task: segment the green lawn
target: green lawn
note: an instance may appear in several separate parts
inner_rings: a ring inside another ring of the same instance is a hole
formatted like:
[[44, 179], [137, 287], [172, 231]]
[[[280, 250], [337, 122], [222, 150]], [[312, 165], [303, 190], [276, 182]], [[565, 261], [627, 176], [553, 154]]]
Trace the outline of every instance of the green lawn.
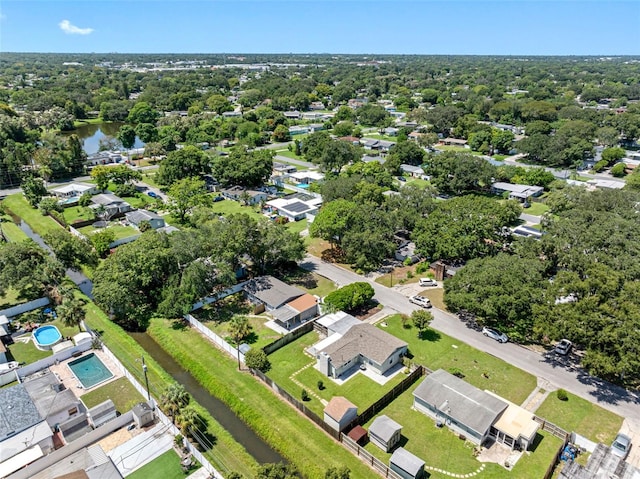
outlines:
[[213, 203], [212, 210], [217, 213], [224, 215], [239, 213], [245, 213], [255, 218], [264, 218], [266, 217], [259, 212], [259, 206], [256, 205], [252, 206], [243, 206], [240, 202], [232, 200], [227, 199]]
[[[241, 342], [249, 344], [254, 348], [259, 349], [271, 343], [282, 336], [281, 335], [265, 325], [266, 321], [270, 318], [264, 317], [250, 317], [249, 320], [252, 330], [248, 337]], [[233, 342], [230, 337], [230, 321], [208, 321], [203, 323], [208, 328], [232, 344]]]
[[601, 442], [607, 445], [611, 443], [619, 431], [622, 424], [623, 418], [599, 406], [568, 392], [568, 401], [559, 400], [555, 392], [551, 392], [544, 402], [536, 411], [536, 415], [545, 419], [570, 432], [574, 431], [596, 442]]
[[337, 289], [337, 288], [334, 282], [328, 279], [315, 273], [311, 273], [298, 267], [297, 268], [289, 271], [280, 277], [285, 283], [290, 284], [304, 290], [310, 294], [323, 297]]
[[[493, 356], [475, 349], [470, 346], [444, 334], [430, 329], [423, 335], [423, 339], [419, 339], [415, 327], [404, 328], [401, 323], [401, 315], [394, 315], [385, 319], [386, 327], [379, 323], [378, 327], [407, 342], [414, 362], [422, 364], [433, 370], [442, 369], [450, 371], [455, 368], [465, 375], [464, 380], [483, 390], [488, 390], [516, 404], [520, 404], [526, 399], [536, 386], [536, 378], [532, 375], [525, 372]], [[487, 374], [488, 378], [483, 376], [483, 372]]]
[[246, 373], [239, 373], [234, 359], [221, 352], [194, 330], [190, 328], [182, 329], [174, 329], [168, 320], [152, 319], [148, 332], [163, 349], [170, 354], [186, 369], [213, 395], [227, 403], [232, 410], [262, 437], [297, 467], [303, 476], [309, 479], [323, 479], [325, 470], [332, 466], [347, 466], [351, 471], [351, 479], [368, 479], [372, 477], [371, 470], [281, 399], [264, 386], [259, 380]]
[[[342, 385], [336, 384], [314, 368], [310, 367], [295, 376], [296, 380], [303, 384], [305, 389], [328, 401], [334, 396], [344, 396], [356, 405], [361, 413], [367, 408], [395, 386], [406, 376], [402, 373], [398, 374], [384, 385], [380, 385], [362, 374], [356, 374]], [[304, 349], [313, 344], [319, 340], [317, 333], [311, 332], [279, 349], [269, 356], [272, 367], [268, 374], [279, 385], [295, 397], [300, 397], [301, 387], [293, 382], [290, 377], [294, 373], [310, 363], [315, 364], [315, 360], [304, 353]], [[305, 404], [322, 418], [324, 406], [317, 398], [313, 397]], [[324, 387], [321, 391], [318, 387], [318, 381], [322, 381]]]
[[531, 202], [529, 208], [525, 208], [523, 209], [523, 213], [536, 216], [540, 216], [545, 213], [549, 210], [549, 208], [546, 204], [538, 202]]
[[299, 234], [301, 232], [305, 229], [307, 228], [308, 224], [306, 219], [303, 219], [303, 220], [292, 222], [291, 221], [286, 224], [286, 227], [291, 231]]
[[[463, 475], [476, 471], [482, 464], [473, 455], [474, 445], [467, 441], [463, 441], [446, 427], [440, 428], [436, 427], [433, 419], [422, 413], [412, 409], [413, 399], [412, 393], [422, 380], [415, 384], [392, 402], [382, 412], [403, 426], [400, 445], [425, 461], [427, 466], [442, 469], [451, 473]], [[522, 456], [511, 472], [506, 471], [502, 466], [495, 463], [485, 463], [485, 469], [476, 477], [483, 478], [536, 478], [543, 477], [544, 473], [554, 458], [555, 453], [561, 444], [560, 440], [545, 433], [539, 434], [533, 453]], [[392, 454], [383, 451], [372, 443], [368, 443], [364, 448], [387, 464]], [[429, 471], [432, 479], [452, 477]], [[363, 426], [368, 429], [373, 419]]]
[[407, 180], [405, 184], [410, 185], [408, 184], [421, 188], [425, 188], [429, 186], [430, 186], [430, 182], [426, 180], [424, 180], [420, 178], [407, 178]]
[[[110, 224], [107, 228], [108, 230], [113, 232], [116, 240], [140, 234], [138, 230], [134, 228], [129, 226], [125, 226], [118, 224]], [[95, 232], [100, 231], [104, 231], [104, 229], [102, 228], [97, 229], [90, 225], [78, 229], [78, 231], [88, 237]]]
[[91, 408], [109, 399], [113, 401], [117, 411], [123, 414], [131, 409], [137, 404], [146, 400], [133, 386], [127, 378], [121, 377], [85, 394], [81, 398], [87, 408]]
[[95, 218], [95, 212], [89, 208], [76, 205], [63, 209], [63, 216], [68, 224], [72, 224], [74, 221], [78, 220], [82, 221], [87, 220], [91, 220]]
[[155, 180], [155, 173], [145, 173], [147, 174], [143, 174], [142, 182], [145, 183], [150, 186], [157, 188], [161, 188], [161, 184], [160, 186]]
[[43, 235], [49, 232], [60, 229], [62, 227], [49, 216], [43, 216], [40, 211], [31, 207], [25, 199], [22, 193], [16, 193], [5, 198], [3, 201], [4, 206], [8, 208], [11, 212], [26, 222], [32, 229], [32, 230], [40, 235]]
[[3, 234], [9, 242], [20, 242], [28, 239], [28, 236], [21, 230], [19, 226], [12, 221], [10, 216], [6, 215], [0, 215], [0, 228]]
[[[279, 149], [281, 150], [276, 150], [276, 155], [288, 157], [287, 158], [295, 159], [303, 161], [307, 161], [306, 160], [303, 156], [296, 156], [294, 152], [287, 149]], [[297, 167], [300, 165], [293, 165]]]
[[0, 309], [4, 309], [13, 306], [26, 302], [27, 300], [20, 297], [18, 291], [12, 288], [6, 288], [4, 295], [0, 295]]
[[155, 200], [143, 193], [139, 193], [139, 194], [133, 197], [122, 197], [123, 200], [130, 204], [133, 208], [138, 209], [144, 209], [148, 205], [155, 205]]
[[174, 479], [183, 479], [197, 470], [200, 466], [192, 467], [187, 473], [183, 472], [179, 455], [172, 449], [159, 456], [155, 459], [126, 477], [129, 479], [147, 479], [151, 478]]
[[370, 138], [382, 140], [394, 142], [398, 142], [398, 137], [396, 136], [383, 135], [378, 133], [366, 133], [366, 135], [363, 135], [363, 139]]
[[51, 351], [40, 351], [33, 343], [31, 339], [28, 343], [19, 342], [17, 341], [13, 344], [8, 346], [9, 356], [10, 356], [9, 360], [13, 360], [23, 364], [30, 364], [47, 357], [51, 355]]
[[[89, 301], [85, 307], [87, 324], [96, 331], [100, 332], [102, 340], [141, 384], [144, 384], [144, 376], [139, 359], [144, 355], [151, 393], [157, 399], [166, 386], [174, 382], [170, 375], [163, 370], [154, 359], [150, 357], [142, 347], [120, 327], [111, 321], [94, 303]], [[236, 471], [247, 477], [252, 477], [257, 466], [256, 462], [246, 451], [205, 409], [192, 400], [199, 414], [205, 421], [207, 425], [206, 432], [215, 438], [215, 445], [213, 449], [206, 451], [205, 455], [218, 470], [222, 472]]]

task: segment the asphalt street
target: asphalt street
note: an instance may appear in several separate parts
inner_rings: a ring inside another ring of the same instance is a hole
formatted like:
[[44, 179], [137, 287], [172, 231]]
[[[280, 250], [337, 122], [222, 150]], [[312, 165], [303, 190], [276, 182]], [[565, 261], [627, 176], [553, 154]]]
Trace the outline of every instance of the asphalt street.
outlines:
[[[562, 388], [574, 394], [599, 405], [621, 416], [640, 422], [640, 397], [634, 393], [589, 375], [582, 369], [569, 363], [569, 361], [554, 354], [543, 355], [513, 343], [502, 344], [484, 336], [479, 332], [469, 327], [454, 315], [432, 307], [434, 319], [431, 324], [432, 328], [499, 358], [537, 377], [545, 380], [558, 388]], [[307, 255], [300, 265], [304, 269], [314, 272], [328, 278], [341, 286], [357, 281], [367, 281], [374, 287], [376, 300], [383, 305], [404, 314], [409, 314], [418, 307], [409, 302], [407, 297], [392, 289], [333, 264], [327, 263], [316, 257]]]

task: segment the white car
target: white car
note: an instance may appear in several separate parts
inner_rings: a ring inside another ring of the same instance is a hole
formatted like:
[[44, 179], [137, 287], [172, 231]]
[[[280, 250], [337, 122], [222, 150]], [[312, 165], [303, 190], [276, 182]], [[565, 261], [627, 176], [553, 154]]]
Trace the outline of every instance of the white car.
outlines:
[[566, 339], [562, 339], [556, 346], [554, 350], [558, 354], [566, 356], [570, 351], [572, 347], [572, 342]]
[[420, 278], [419, 281], [419, 285], [422, 287], [434, 287], [438, 285], [436, 281], [430, 278]]
[[495, 340], [501, 343], [505, 343], [508, 342], [508, 336], [505, 334], [498, 331], [497, 330], [486, 327], [485, 326], [482, 330], [482, 334]]
[[409, 298], [409, 301], [424, 308], [430, 308], [432, 307], [431, 303], [429, 299], [422, 296], [417, 295]]

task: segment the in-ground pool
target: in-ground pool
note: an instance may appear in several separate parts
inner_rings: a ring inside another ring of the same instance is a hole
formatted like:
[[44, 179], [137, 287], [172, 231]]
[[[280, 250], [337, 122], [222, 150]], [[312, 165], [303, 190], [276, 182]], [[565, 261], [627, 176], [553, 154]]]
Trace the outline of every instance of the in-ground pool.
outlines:
[[305, 183], [300, 183], [296, 185], [298, 188], [307, 189], [309, 188], [309, 184]]
[[74, 197], [70, 197], [62, 199], [58, 201], [58, 204], [63, 205], [68, 205], [77, 203], [79, 201], [79, 197], [75, 196]]
[[113, 375], [110, 370], [106, 367], [95, 353], [91, 353], [68, 363], [69, 368], [84, 389], [88, 389], [113, 377]]
[[33, 331], [33, 339], [34, 343], [38, 349], [43, 350], [51, 350], [53, 346], [62, 340], [62, 336], [60, 332], [56, 326], [52, 325], [46, 325], [40, 327]]

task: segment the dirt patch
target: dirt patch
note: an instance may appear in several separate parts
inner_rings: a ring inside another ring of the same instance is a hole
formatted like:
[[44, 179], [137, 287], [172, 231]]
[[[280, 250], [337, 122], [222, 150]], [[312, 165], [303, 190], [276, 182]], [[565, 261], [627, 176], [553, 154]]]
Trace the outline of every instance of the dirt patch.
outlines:
[[363, 321], [381, 311], [383, 308], [378, 302], [371, 301], [366, 304], [356, 309], [351, 311], [350, 314], [362, 321]]

